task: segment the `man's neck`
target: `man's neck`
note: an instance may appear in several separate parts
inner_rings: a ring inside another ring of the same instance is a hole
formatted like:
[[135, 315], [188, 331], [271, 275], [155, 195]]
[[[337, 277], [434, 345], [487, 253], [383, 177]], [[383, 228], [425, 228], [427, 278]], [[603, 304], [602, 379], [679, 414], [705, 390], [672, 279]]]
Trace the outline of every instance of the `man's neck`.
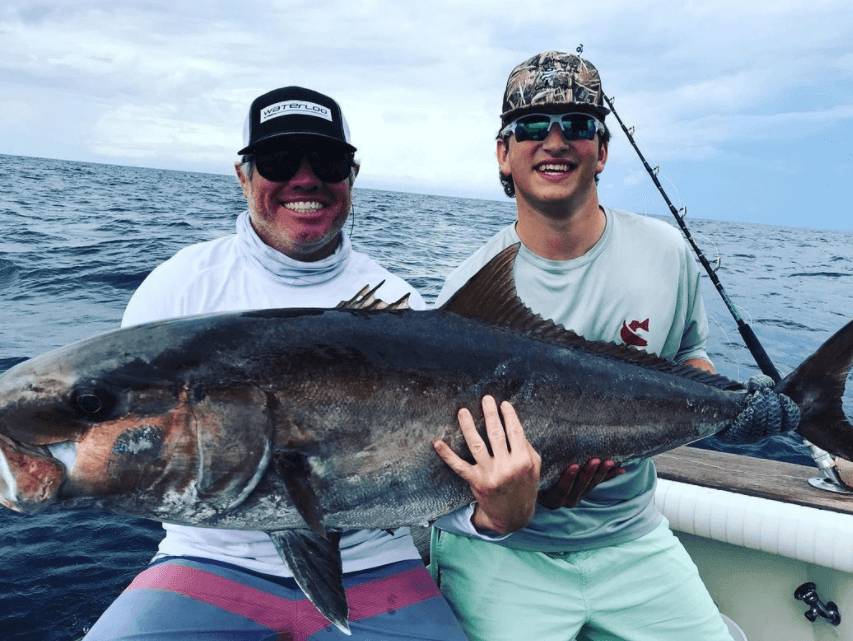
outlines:
[[563, 212], [559, 215], [539, 211], [523, 202], [518, 201], [518, 220], [516, 228], [519, 237], [525, 246], [537, 255], [550, 260], [568, 260], [582, 256], [596, 244], [603, 234], [606, 226], [606, 217], [596, 198], [590, 200], [580, 209], [567, 213]]

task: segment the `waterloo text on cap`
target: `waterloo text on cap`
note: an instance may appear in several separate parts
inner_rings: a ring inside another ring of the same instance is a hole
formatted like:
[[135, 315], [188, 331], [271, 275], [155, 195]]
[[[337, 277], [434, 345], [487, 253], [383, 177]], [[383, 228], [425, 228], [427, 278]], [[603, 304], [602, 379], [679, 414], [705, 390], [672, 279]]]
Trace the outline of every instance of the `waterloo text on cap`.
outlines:
[[237, 152], [239, 155], [252, 153], [265, 148], [273, 148], [287, 136], [300, 135], [318, 136], [339, 143], [350, 151], [355, 153], [356, 149], [351, 143], [349, 129], [338, 103], [331, 98], [318, 92], [297, 86], [290, 86], [271, 91], [257, 98], [252, 102], [244, 126], [244, 148]]

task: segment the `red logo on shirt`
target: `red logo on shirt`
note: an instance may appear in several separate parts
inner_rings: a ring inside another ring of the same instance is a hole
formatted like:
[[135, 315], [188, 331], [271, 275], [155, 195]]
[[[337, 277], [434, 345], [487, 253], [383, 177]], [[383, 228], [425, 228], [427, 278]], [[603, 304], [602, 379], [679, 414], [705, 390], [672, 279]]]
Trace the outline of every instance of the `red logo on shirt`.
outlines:
[[623, 320], [623, 325], [620, 331], [620, 337], [626, 345], [630, 345], [638, 347], [644, 347], [648, 345], [648, 341], [636, 334], [637, 330], [649, 331], [649, 317], [643, 321], [633, 320], [629, 323]]

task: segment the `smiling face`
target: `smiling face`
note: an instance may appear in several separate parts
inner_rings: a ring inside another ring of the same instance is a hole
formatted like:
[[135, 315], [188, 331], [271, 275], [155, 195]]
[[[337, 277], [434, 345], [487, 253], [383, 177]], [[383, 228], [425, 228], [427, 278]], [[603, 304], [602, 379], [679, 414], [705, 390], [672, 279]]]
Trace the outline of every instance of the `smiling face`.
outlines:
[[593, 140], [566, 140], [555, 123], [545, 140], [517, 142], [514, 135], [497, 141], [497, 157], [501, 173], [512, 177], [515, 187], [519, 213], [534, 211], [550, 218], [564, 219], [579, 211], [598, 209], [598, 202], [595, 176], [603, 170], [607, 159], [607, 144], [601, 142], [598, 133]]
[[307, 158], [303, 156], [298, 172], [287, 182], [275, 182], [265, 179], [256, 169], [248, 179], [237, 164], [237, 174], [247, 201], [252, 226], [264, 243], [294, 259], [307, 262], [319, 260], [334, 253], [339, 241], [339, 233], [347, 219], [351, 203], [351, 185], [348, 179], [337, 182], [324, 182], [316, 176]]

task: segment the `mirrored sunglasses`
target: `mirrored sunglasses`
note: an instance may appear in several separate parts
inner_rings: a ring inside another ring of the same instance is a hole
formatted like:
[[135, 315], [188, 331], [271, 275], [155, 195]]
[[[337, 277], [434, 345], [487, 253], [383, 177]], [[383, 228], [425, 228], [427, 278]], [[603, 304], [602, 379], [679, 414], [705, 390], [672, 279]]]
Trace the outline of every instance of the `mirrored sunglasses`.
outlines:
[[316, 177], [325, 182], [336, 183], [347, 178], [353, 165], [354, 154], [342, 147], [331, 145], [318, 145], [315, 143], [306, 145], [294, 144], [270, 152], [255, 154], [255, 167], [260, 175], [267, 180], [275, 182], [287, 182], [295, 176], [299, 169], [303, 157], [307, 158]]
[[551, 114], [526, 114], [513, 121], [500, 131], [499, 137], [504, 138], [514, 134], [518, 142], [529, 141], [542, 141], [546, 139], [551, 128], [554, 124], [558, 124], [565, 139], [570, 141], [579, 140], [593, 140], [596, 133], [603, 134], [605, 130], [605, 125], [593, 116], [585, 113]]

